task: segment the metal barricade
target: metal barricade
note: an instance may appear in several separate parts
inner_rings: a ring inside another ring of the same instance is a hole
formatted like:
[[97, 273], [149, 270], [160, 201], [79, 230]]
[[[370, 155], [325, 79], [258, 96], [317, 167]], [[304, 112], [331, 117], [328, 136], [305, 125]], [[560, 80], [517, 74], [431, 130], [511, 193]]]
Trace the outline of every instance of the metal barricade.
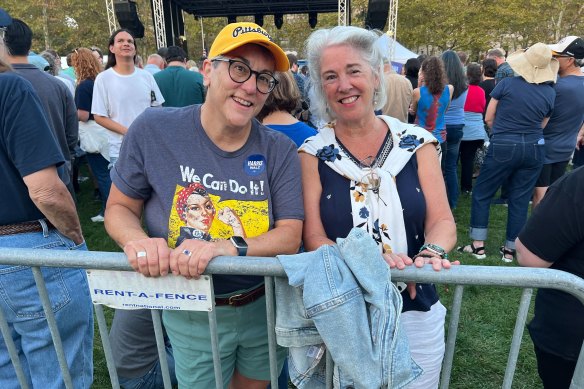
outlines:
[[[532, 288], [547, 288], [561, 290], [574, 296], [584, 303], [584, 280], [571, 274], [557, 270], [513, 267], [471, 266], [455, 266], [451, 269], [437, 272], [427, 266], [421, 269], [410, 267], [404, 270], [392, 270], [392, 281], [446, 284], [456, 285], [451, 308], [440, 387], [445, 389], [449, 387], [463, 294], [465, 285], [499, 286], [524, 288], [519, 307], [502, 387], [511, 388], [520, 346], [531, 300]], [[17, 249], [2, 249], [0, 251], [0, 264], [28, 266], [32, 267], [55, 346], [66, 388], [72, 388], [71, 378], [67, 367], [55, 321], [39, 266], [128, 271], [132, 270], [128, 264], [125, 255], [121, 253]], [[238, 257], [218, 257], [209, 264], [206, 274], [255, 275], [265, 276], [269, 351], [272, 388], [277, 388], [278, 371], [276, 358], [274, 277], [286, 277], [283, 269], [276, 258], [247, 257], [244, 262]], [[105, 317], [101, 306], [95, 305], [95, 311], [113, 389], [120, 387], [113, 360]], [[0, 327], [22, 388], [27, 387], [14, 343], [9, 335], [8, 325], [0, 309]], [[152, 311], [161, 364], [163, 369], [165, 388], [171, 388], [161, 327], [160, 311]], [[217, 340], [215, 310], [209, 312], [213, 355], [217, 388], [223, 388]], [[570, 389], [584, 389], [584, 346], [580, 353]], [[332, 359], [327, 351], [327, 387], [332, 388]]]

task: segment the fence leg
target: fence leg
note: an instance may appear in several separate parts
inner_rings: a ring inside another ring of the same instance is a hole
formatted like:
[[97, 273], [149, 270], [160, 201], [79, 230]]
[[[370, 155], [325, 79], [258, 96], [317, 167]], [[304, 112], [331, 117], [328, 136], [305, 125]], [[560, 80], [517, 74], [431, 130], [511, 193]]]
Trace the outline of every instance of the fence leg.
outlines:
[[269, 360], [271, 384], [271, 388], [278, 389], [278, 377], [280, 373], [277, 368], [277, 358], [275, 332], [275, 309], [274, 286], [274, 281], [273, 277], [265, 277], [265, 289], [266, 301], [267, 323], [269, 354]]
[[169, 370], [166, 350], [166, 346], [162, 329], [161, 314], [161, 310], [151, 310], [151, 315], [153, 320], [153, 324], [157, 346], [158, 351], [161, 370], [163, 378], [164, 389], [172, 389], [172, 385]]
[[215, 299], [213, 283], [213, 278], [209, 276], [203, 276], [206, 277], [210, 277], [211, 299], [213, 303], [213, 306], [208, 313], [210, 330], [211, 342], [213, 358], [214, 369], [216, 385], [216, 389], [223, 389], [223, 381], [219, 348], [217, 330], [217, 323], [215, 307], [214, 303]]
[[24, 374], [23, 370], [14, 341], [12, 337], [10, 329], [3, 312], [0, 308], [0, 331], [4, 339], [9, 355], [14, 367], [16, 372], [17, 378], [22, 389], [29, 389], [28, 383]]
[[64, 384], [67, 389], [74, 389], [71, 376], [66, 361], [60, 335], [53, 312], [52, 313], [51, 304], [43, 277], [39, 267], [36, 266], [31, 268], [33, 273], [43, 308], [52, 337], [57, 357], [63, 376]]
[[454, 294], [452, 306], [450, 314], [450, 319], [448, 329], [445, 352], [442, 369], [440, 387], [442, 389], [448, 389], [452, 371], [453, 359], [455, 350], [455, 346], [460, 317], [461, 307], [464, 288], [462, 285], [456, 285]]
[[111, 347], [109, 339], [108, 329], [102, 305], [94, 304], [94, 308], [96, 315], [98, 326], [103, 348], [111, 383], [113, 389], [120, 389], [119, 381]]
[[512, 384], [513, 379], [520, 347], [527, 317], [531, 300], [532, 292], [532, 288], [525, 288], [523, 291], [515, 325], [510, 352], [509, 353], [502, 389], [510, 389]]
[[570, 387], [570, 389], [580, 389], [584, 388], [584, 343], [580, 352], [579, 357], [574, 373]]

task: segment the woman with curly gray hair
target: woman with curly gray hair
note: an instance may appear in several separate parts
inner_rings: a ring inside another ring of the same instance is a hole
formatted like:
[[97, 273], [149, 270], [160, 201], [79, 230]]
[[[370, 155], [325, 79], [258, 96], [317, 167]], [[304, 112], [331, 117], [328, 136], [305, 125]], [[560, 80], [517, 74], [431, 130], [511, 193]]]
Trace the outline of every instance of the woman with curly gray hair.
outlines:
[[[331, 122], [319, 130], [319, 134], [307, 140], [300, 148], [304, 194], [305, 216], [303, 237], [306, 250], [315, 250], [322, 245], [334, 244], [337, 238], [347, 236], [352, 228], [361, 228], [370, 233], [389, 267], [401, 269], [413, 264], [418, 268], [430, 263], [436, 271], [451, 267], [447, 253], [454, 246], [456, 239], [455, 223], [448, 204], [437, 153], [438, 141], [424, 129], [387, 116], [376, 116], [374, 111], [384, 105], [386, 98], [383, 86], [383, 58], [375, 43], [378, 38], [377, 33], [360, 28], [343, 26], [315, 31], [308, 39], [306, 50], [311, 81], [311, 108], [316, 109], [320, 117]], [[439, 301], [435, 286], [428, 284], [410, 285], [402, 290], [403, 310], [400, 319], [407, 335], [413, 360], [424, 370], [424, 374], [407, 387], [437, 388], [444, 349], [444, 322], [446, 310]]]

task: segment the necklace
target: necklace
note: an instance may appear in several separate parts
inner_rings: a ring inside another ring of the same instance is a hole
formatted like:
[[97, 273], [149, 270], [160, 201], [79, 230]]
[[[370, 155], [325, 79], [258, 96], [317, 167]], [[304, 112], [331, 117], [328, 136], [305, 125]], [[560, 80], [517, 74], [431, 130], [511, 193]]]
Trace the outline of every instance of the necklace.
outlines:
[[389, 130], [383, 144], [376, 157], [371, 156], [371, 155], [361, 160], [357, 160], [340, 141], [338, 138], [336, 139], [339, 146], [344, 152], [347, 157], [354, 163], [356, 164], [363, 173], [363, 175], [359, 181], [366, 189], [371, 191], [376, 195], [378, 199], [385, 203], [379, 196], [379, 192], [381, 184], [381, 178], [376, 171], [380, 166], [383, 166], [393, 147], [393, 139]]
[[393, 147], [393, 141], [391, 133], [391, 130], [388, 130], [386, 137], [384, 141], [383, 145], [374, 158], [371, 154], [365, 158], [361, 160], [357, 159], [343, 144], [338, 137], [335, 137], [338, 144], [340, 148], [352, 162], [356, 165], [361, 169], [367, 169], [374, 168], [379, 166], [383, 166], [387, 158]]

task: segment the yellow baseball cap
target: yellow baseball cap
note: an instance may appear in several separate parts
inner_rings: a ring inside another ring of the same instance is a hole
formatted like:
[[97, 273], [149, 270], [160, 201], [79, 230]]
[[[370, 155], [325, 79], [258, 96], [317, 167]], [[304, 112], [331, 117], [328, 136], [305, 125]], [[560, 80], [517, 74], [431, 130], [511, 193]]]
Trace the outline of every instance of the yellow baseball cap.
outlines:
[[274, 42], [269, 34], [261, 27], [254, 23], [248, 22], [230, 23], [222, 29], [217, 36], [212, 45], [209, 54], [209, 58], [212, 59], [218, 56], [226, 54], [233, 50], [246, 44], [257, 44], [263, 46], [271, 52], [275, 61], [275, 70], [283, 72], [288, 71], [290, 67], [287, 56], [281, 48]]

